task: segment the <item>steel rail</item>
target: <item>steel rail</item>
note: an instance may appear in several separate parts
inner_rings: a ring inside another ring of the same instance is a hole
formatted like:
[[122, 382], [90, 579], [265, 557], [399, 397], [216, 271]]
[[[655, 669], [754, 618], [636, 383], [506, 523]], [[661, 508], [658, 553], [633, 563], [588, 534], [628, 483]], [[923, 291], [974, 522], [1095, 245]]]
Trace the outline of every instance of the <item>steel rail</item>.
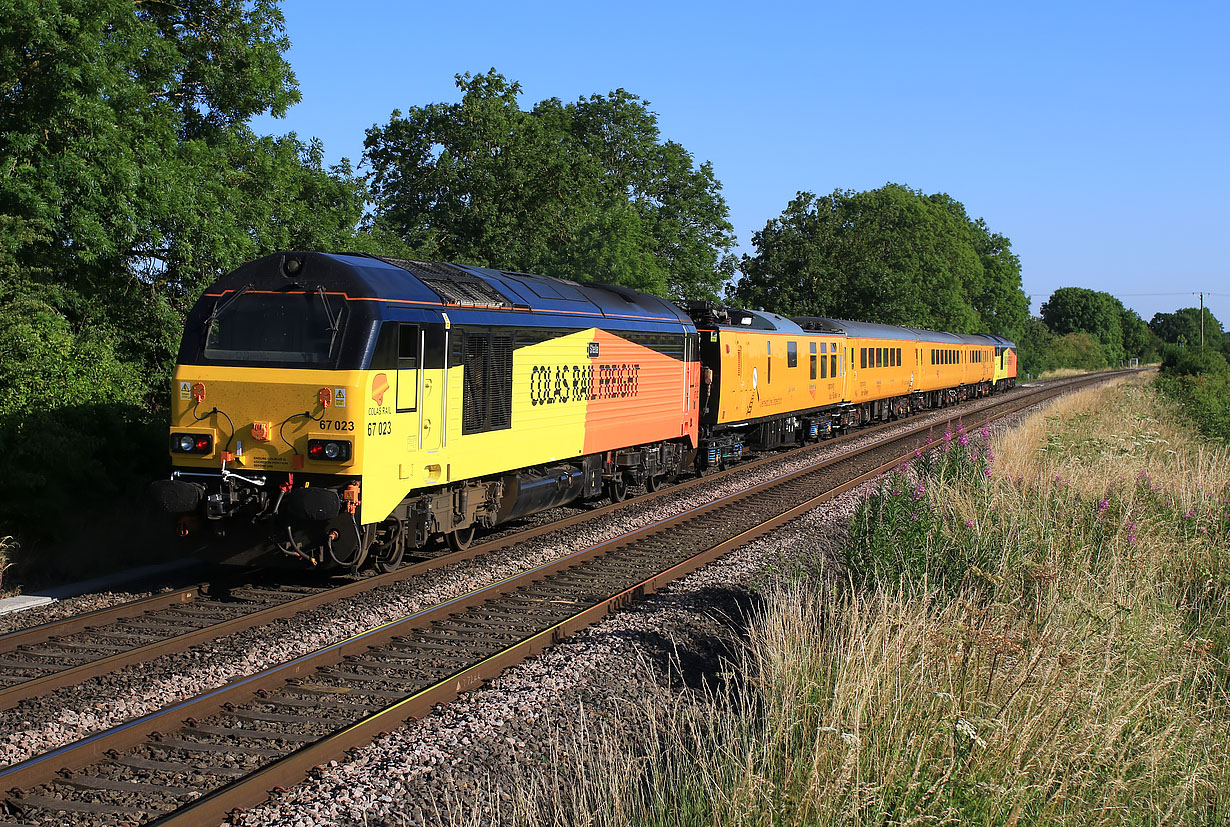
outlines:
[[[167, 654], [185, 651], [196, 645], [238, 633], [344, 600], [357, 594], [419, 577], [426, 573], [602, 517], [628, 507], [641, 505], [792, 457], [829, 449], [849, 439], [871, 435], [902, 424], [902, 419], [863, 427], [830, 440], [809, 444], [793, 451], [773, 453], [726, 469], [624, 500], [500, 537], [459, 552], [452, 552], [386, 573], [370, 577], [235, 617], [186, 633], [171, 636], [104, 657], [26, 680], [0, 687], [0, 712], [66, 686], [73, 686]], [[0, 654], [20, 651], [22, 647], [50, 642], [57, 638], [188, 602], [201, 596], [207, 587], [197, 585], [0, 635]], [[945, 421], [935, 413], [975, 414], [1011, 400], [992, 401], [973, 411], [957, 411], [957, 406], [936, 409], [915, 415]], [[1055, 387], [1067, 388], [1089, 377], [1077, 377]]]
[[[632, 600], [783, 524], [827, 500], [890, 469], [913, 453], [915, 443], [935, 425], [928, 422], [885, 441], [821, 460], [765, 485], [740, 491], [659, 522], [581, 550], [531, 570], [342, 641], [321, 650], [148, 715], [1, 771], [0, 786], [26, 789], [52, 781], [57, 774], [86, 766], [105, 754], [146, 742], [150, 728], [176, 726], [177, 720], [203, 718], [232, 704], [324, 665], [341, 663], [344, 659], [405, 632], [478, 605], [499, 594], [504, 594], [625, 546], [651, 534], [666, 532], [698, 515], [757, 496], [763, 489], [779, 486], [826, 467], [846, 463], [870, 451], [883, 451], [886, 445], [910, 445], [908, 452], [876, 467], [682, 563], [654, 574], [639, 584], [599, 602], [567, 619], [459, 672], [432, 687], [397, 702], [368, 719], [339, 730], [325, 744], [307, 746], [258, 770], [251, 780], [235, 782], [162, 819], [158, 823], [197, 823], [214, 818], [219, 807], [250, 806], [263, 798], [267, 789], [301, 779], [305, 770], [360, 743], [366, 743], [371, 733], [389, 728], [391, 722], [421, 716], [436, 703], [460, 693]], [[996, 419], [1067, 391], [1070, 385], [1019, 397], [1000, 406]], [[21, 798], [9, 797], [19, 805]]]

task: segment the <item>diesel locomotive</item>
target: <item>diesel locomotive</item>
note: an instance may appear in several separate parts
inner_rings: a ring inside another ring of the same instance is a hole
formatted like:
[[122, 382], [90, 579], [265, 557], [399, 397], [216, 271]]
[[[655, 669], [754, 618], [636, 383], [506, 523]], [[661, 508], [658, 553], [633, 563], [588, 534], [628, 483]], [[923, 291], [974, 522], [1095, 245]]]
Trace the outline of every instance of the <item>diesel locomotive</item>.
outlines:
[[176, 518], [181, 535], [199, 540], [198, 553], [235, 562], [290, 560], [324, 568], [396, 567], [407, 550], [443, 537], [454, 549], [466, 548], [478, 530], [576, 500], [626, 497], [630, 486], [656, 487], [681, 475], [724, 466], [749, 451], [819, 439], [866, 422], [896, 418], [1011, 386], [1016, 377], [1014, 345], [1008, 340], [818, 318], [793, 319], [705, 302], [673, 302], [634, 290], [479, 267], [348, 254], [284, 252], [247, 263], [209, 287], [188, 315], [173, 380], [170, 436], [171, 476], [151, 486], [158, 505]]

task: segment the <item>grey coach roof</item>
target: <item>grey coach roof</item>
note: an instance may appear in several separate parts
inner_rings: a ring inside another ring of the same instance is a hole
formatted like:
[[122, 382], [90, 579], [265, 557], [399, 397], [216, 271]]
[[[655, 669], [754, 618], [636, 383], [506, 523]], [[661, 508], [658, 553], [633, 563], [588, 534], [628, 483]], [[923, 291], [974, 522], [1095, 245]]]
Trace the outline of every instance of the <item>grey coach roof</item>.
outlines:
[[806, 330], [833, 332], [857, 338], [880, 338], [903, 339], [942, 344], [963, 344], [963, 339], [957, 335], [943, 332], [900, 326], [835, 319], [824, 317], [796, 317], [795, 321]]

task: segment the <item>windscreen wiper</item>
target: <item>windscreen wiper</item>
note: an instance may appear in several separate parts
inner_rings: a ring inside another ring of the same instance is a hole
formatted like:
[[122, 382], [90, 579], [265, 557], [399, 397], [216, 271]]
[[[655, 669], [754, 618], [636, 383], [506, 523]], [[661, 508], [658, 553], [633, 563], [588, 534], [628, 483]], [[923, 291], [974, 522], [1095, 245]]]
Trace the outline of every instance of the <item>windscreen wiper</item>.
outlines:
[[329, 352], [331, 355], [340, 327], [341, 311], [340, 309], [335, 317], [323, 286], [319, 284], [317, 293], [321, 300], [327, 316], [331, 333]]
[[206, 320], [204, 325], [205, 335], [208, 337], [210, 329], [220, 314], [242, 295], [250, 290], [251, 285], [249, 284], [242, 287], [229, 297], [218, 299]]

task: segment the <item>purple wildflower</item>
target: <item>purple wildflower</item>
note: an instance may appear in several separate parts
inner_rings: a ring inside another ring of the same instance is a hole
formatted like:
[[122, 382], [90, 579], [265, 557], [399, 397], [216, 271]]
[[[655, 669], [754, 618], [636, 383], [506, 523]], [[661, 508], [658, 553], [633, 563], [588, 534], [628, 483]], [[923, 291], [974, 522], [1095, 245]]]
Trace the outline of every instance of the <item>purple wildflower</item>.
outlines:
[[1183, 516], [1185, 520], [1190, 520], [1195, 518], [1195, 510], [1190, 508]]
[[914, 512], [915, 513], [912, 513], [910, 518], [912, 521], [916, 521], [920, 518], [918, 512]]
[[920, 482], [914, 490], [913, 495], [913, 499], [917, 501], [921, 500], [924, 495], [926, 490], [924, 482]]
[[1098, 513], [1101, 514], [1107, 511], [1109, 507], [1109, 502], [1108, 498], [1104, 498], [1098, 502], [1097, 509]]
[[965, 521], [965, 526], [970, 529], [974, 528], [975, 524], [974, 520], [970, 519], [970, 520]]
[[962, 433], [959, 437], [958, 441], [961, 446], [967, 446], [969, 441], [967, 434]]
[[984, 424], [979, 432], [981, 437], [985, 440], [989, 439], [990, 433], [989, 424]]
[[1129, 522], [1126, 526], [1127, 539], [1129, 544], [1135, 544], [1137, 541], [1136, 524], [1133, 522]]

